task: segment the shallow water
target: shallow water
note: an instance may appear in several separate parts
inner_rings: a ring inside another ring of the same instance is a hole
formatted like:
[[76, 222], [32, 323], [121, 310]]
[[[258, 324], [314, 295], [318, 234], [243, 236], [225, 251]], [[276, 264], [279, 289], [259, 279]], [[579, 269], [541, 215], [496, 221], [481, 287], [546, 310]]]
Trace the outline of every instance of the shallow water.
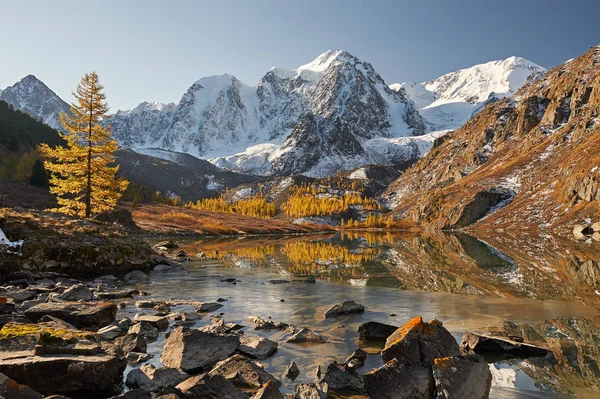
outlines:
[[[323, 369], [334, 360], [341, 362], [359, 346], [373, 353], [359, 372], [365, 372], [383, 363], [376, 349], [358, 341], [358, 326], [368, 320], [401, 325], [415, 316], [440, 319], [459, 341], [465, 330], [488, 330], [500, 327], [508, 320], [531, 325], [541, 320], [599, 316], [594, 281], [589, 287], [580, 283], [587, 279], [588, 271], [578, 279], [572, 274], [568, 284], [555, 279], [563, 274], [564, 263], [556, 262], [555, 271], [548, 269], [550, 260], [542, 258], [529, 248], [526, 255], [502, 252], [497, 248], [468, 236], [336, 236], [264, 239], [207, 240], [181, 245], [193, 258], [201, 252], [214, 259], [192, 261], [182, 270], [151, 274], [152, 282], [139, 286], [156, 298], [211, 302], [219, 298], [228, 299], [216, 313], [223, 313], [224, 321], [244, 324], [246, 334], [255, 334], [279, 342], [279, 350], [274, 356], [261, 362], [267, 370], [283, 382], [282, 392], [290, 392], [295, 384], [314, 381], [317, 365]], [[580, 378], [560, 378], [556, 365], [532, 367], [530, 363], [500, 362], [494, 365], [494, 397], [548, 397], [548, 391], [574, 392], [573, 381], [585, 388], [578, 395], [592, 394], [597, 385], [582, 367]], [[316, 330], [328, 341], [324, 344], [299, 345], [283, 342], [289, 334], [278, 331], [255, 331], [246, 317], [254, 315]], [[330, 305], [351, 299], [366, 306], [365, 314], [324, 320], [323, 313]], [[302, 373], [294, 382], [283, 377], [286, 367], [294, 360]], [[152, 362], [158, 365], [164, 341], [162, 335], [157, 342], [150, 344], [148, 350], [155, 355]], [[564, 248], [575, 262], [587, 263], [574, 248]], [[132, 317], [138, 310], [131, 304], [120, 313]], [[193, 306], [178, 306], [172, 310], [193, 312]], [[211, 323], [207, 315], [196, 323], [199, 327]], [[222, 281], [227, 278], [237, 278], [237, 283]], [[277, 284], [272, 284], [271, 280], [286, 280]], [[558, 377], [547, 375], [553, 369]], [[561, 254], [554, 253], [554, 259], [561, 259]], [[540, 244], [531, 244], [535, 248], [545, 248]]]

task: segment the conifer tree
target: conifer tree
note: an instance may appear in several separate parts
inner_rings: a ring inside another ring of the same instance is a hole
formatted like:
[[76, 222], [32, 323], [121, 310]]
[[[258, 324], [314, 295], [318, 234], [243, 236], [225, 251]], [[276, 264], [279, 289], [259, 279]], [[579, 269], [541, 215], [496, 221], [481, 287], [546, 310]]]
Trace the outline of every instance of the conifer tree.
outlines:
[[49, 182], [48, 181], [48, 177], [45, 169], [41, 160], [40, 159], [36, 159], [34, 164], [33, 164], [31, 176], [29, 179], [29, 184], [33, 186], [40, 187], [48, 187]]
[[83, 75], [74, 93], [75, 100], [71, 105], [70, 114], [61, 113], [60, 118], [64, 132], [60, 135], [67, 143], [66, 147], [59, 146], [54, 149], [44, 144], [39, 148], [46, 159], [44, 165], [52, 174], [50, 180], [50, 192], [56, 195], [60, 213], [89, 217], [94, 214], [113, 209], [128, 184], [127, 180], [115, 178], [119, 165], [111, 166], [115, 159], [113, 154], [117, 147], [116, 141], [112, 139], [109, 127], [102, 126], [99, 122], [108, 117], [108, 107], [96, 71]]

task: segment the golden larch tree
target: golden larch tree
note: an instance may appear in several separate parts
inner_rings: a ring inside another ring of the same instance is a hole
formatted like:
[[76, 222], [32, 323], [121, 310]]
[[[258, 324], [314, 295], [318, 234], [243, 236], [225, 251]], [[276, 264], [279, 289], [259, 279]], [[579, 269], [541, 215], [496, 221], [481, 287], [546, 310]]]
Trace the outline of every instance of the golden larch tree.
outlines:
[[74, 93], [75, 100], [71, 105], [70, 114], [61, 113], [59, 117], [64, 130], [60, 135], [67, 143], [66, 147], [59, 146], [54, 149], [45, 144], [39, 147], [45, 159], [44, 166], [52, 173], [50, 181], [50, 192], [56, 195], [59, 207], [58, 211], [71, 215], [90, 217], [91, 215], [113, 209], [129, 181], [115, 177], [119, 167], [114, 165], [115, 157], [113, 153], [117, 148], [117, 142], [111, 138], [110, 126], [101, 126], [100, 122], [108, 117], [108, 106], [105, 100], [106, 96], [102, 91], [104, 87], [100, 84], [96, 71], [83, 75]]

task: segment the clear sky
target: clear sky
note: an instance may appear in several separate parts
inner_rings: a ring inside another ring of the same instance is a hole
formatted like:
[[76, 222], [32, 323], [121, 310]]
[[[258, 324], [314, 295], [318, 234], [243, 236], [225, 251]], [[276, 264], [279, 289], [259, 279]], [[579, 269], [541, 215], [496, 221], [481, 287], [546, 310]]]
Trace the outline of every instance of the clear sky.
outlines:
[[517, 55], [549, 68], [579, 55], [600, 42], [600, 1], [596, 0], [363, 0], [255, 0], [212, 0], [119, 0], [86, 1], [54, 0], [0, 0], [0, 27], [3, 33], [0, 43], [0, 89], [11, 85], [29, 73], [34, 74], [68, 102], [72, 100], [70, 93], [85, 72], [96, 70], [105, 86], [108, 101], [113, 111], [130, 108], [143, 101], [177, 102], [188, 87], [200, 77], [228, 72], [251, 86], [272, 66], [292, 69], [311, 60], [329, 48], [346, 50], [363, 60], [371, 63], [387, 83], [428, 80], [457, 69], [488, 61]]

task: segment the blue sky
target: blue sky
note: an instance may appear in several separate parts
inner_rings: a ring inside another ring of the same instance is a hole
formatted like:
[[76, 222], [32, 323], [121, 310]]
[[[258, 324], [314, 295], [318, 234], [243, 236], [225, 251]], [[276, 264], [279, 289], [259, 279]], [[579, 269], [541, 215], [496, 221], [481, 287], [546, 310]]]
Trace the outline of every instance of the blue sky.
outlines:
[[311, 60], [327, 49], [343, 49], [372, 64], [388, 83], [427, 80], [457, 69], [488, 61], [517, 55], [547, 67], [554, 66], [579, 55], [600, 42], [600, 1], [566, 0], [455, 0], [385, 0], [358, 1], [350, 0], [257, 1], [145, 0], [100, 1], [40, 0], [0, 0], [0, 26], [4, 35], [0, 45], [0, 89], [8, 86], [30, 73], [37, 76], [67, 101], [71, 101], [70, 92], [85, 72], [96, 70], [105, 86], [109, 104], [113, 110], [130, 108], [143, 101], [177, 102], [187, 88], [200, 77], [227, 72], [253, 86], [270, 67], [294, 68]]

